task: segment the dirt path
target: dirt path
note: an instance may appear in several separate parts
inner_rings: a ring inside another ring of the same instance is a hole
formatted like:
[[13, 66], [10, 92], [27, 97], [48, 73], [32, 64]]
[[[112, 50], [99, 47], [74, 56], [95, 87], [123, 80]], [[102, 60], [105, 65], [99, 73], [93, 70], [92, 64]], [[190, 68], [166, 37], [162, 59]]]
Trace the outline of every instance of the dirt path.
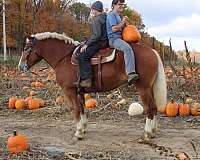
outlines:
[[151, 142], [147, 144], [139, 143], [139, 138], [143, 133], [144, 121], [145, 119], [143, 115], [135, 117], [130, 117], [124, 114], [127, 118], [123, 120], [117, 119], [116, 121], [110, 120], [101, 120], [101, 118], [93, 118], [89, 120], [88, 131], [85, 136], [84, 140], [78, 142], [73, 144], [71, 139], [73, 134], [74, 128], [71, 118], [68, 113], [60, 108], [52, 109], [50, 107], [48, 111], [46, 108], [36, 111], [18, 111], [4, 110], [0, 111], [0, 139], [5, 139], [15, 130], [28, 136], [29, 138], [30, 144], [39, 144], [41, 148], [48, 150], [57, 150], [63, 152], [76, 154], [80, 156], [80, 159], [124, 159], [132, 160], [153, 159], [151, 160], [160, 159], [174, 159], [174, 155], [181, 152], [187, 153], [191, 159], [200, 159], [200, 122], [198, 118], [189, 117], [185, 118], [178, 117], [174, 118], [170, 118], [159, 116], [159, 129], [157, 137]]

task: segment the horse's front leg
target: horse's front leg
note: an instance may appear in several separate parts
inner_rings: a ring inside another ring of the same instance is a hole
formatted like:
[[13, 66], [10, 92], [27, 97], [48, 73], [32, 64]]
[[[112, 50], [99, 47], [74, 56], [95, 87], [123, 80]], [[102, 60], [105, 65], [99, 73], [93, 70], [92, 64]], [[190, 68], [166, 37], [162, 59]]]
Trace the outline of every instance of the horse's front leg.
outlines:
[[77, 96], [79, 95], [77, 94], [76, 90], [71, 90], [65, 89], [66, 102], [73, 114], [72, 113], [76, 127], [76, 131], [74, 135], [76, 138], [81, 139], [83, 138], [83, 133], [85, 133], [87, 124], [87, 119], [85, 113], [84, 115], [84, 110], [83, 106], [84, 102], [84, 97]]
[[77, 98], [78, 102], [79, 109], [80, 113], [79, 111], [80, 119], [77, 125], [77, 129], [78, 127], [82, 133], [85, 133], [86, 132], [87, 124], [87, 119], [86, 115], [84, 111], [84, 107], [85, 103], [84, 95], [83, 93], [79, 93], [77, 97], [79, 98]]

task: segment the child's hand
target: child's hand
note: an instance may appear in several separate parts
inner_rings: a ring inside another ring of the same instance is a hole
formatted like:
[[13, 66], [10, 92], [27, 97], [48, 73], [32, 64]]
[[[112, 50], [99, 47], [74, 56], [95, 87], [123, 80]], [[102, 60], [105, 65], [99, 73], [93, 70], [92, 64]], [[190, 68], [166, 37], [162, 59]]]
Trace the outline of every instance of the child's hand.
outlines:
[[80, 50], [81, 53], [86, 51], [86, 50], [88, 46], [86, 45], [84, 45]]
[[127, 22], [128, 24], [129, 18], [127, 16], [123, 16], [122, 18], [122, 22], [126, 24]]

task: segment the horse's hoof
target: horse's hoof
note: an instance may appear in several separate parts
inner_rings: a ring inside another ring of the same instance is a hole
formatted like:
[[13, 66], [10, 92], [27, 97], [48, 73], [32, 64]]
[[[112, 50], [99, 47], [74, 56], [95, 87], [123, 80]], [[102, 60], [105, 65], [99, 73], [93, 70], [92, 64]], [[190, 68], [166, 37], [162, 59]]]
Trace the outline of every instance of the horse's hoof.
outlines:
[[86, 134], [86, 130], [84, 130], [80, 131], [84, 134]]
[[79, 141], [83, 139], [83, 138], [78, 137], [74, 136], [72, 138], [72, 143], [74, 144]]
[[138, 143], [145, 144], [149, 144], [151, 141], [148, 137], [140, 136], [142, 137], [138, 139]]
[[144, 139], [150, 139], [155, 138], [155, 134], [156, 136], [155, 132], [150, 132], [152, 133], [146, 132], [144, 134]]
[[78, 133], [78, 131], [73, 135], [79, 139], [77, 140], [82, 140], [83, 138], [84, 137], [80, 134], [83, 133], [79, 131]]
[[73, 136], [71, 142], [72, 145], [74, 145], [81, 140], [77, 137], [75, 136]]

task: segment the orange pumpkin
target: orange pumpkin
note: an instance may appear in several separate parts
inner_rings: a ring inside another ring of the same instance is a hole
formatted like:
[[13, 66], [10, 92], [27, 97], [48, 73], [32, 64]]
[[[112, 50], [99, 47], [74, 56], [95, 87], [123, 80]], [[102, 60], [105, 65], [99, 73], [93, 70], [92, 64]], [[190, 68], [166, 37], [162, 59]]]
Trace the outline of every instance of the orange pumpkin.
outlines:
[[22, 90], [26, 90], [30, 88], [26, 86], [25, 85], [22, 89]]
[[84, 94], [84, 99], [87, 100], [91, 98], [90, 94]]
[[85, 107], [88, 109], [91, 109], [95, 107], [95, 105], [96, 107], [98, 103], [97, 102], [95, 99], [91, 98], [92, 99], [88, 99], [85, 103]]
[[36, 94], [36, 92], [34, 91], [30, 91], [29, 96], [35, 96]]
[[137, 42], [141, 40], [141, 36], [139, 32], [135, 26], [133, 25], [129, 25], [127, 26], [123, 29], [122, 36], [124, 41], [129, 42]]
[[28, 102], [28, 108], [31, 110], [35, 109], [39, 109], [40, 105], [39, 101], [38, 101], [34, 99], [30, 99]]
[[41, 108], [44, 107], [45, 103], [45, 101], [43, 99], [39, 98], [35, 98], [35, 101], [36, 99], [39, 103], [39, 107]]
[[55, 78], [53, 74], [49, 74], [47, 77], [47, 81], [51, 81], [55, 80]]
[[38, 81], [35, 82], [35, 87], [38, 88], [40, 88], [44, 87], [44, 84]]
[[182, 116], [189, 116], [190, 114], [190, 109], [188, 104], [181, 104], [183, 103], [179, 104], [179, 115]]
[[56, 103], [62, 105], [64, 102], [64, 97], [60, 96], [56, 98]]
[[31, 82], [31, 87], [35, 87], [35, 83], [37, 82]]
[[200, 103], [196, 103], [192, 106], [191, 110], [191, 114], [194, 116], [200, 116]]
[[26, 108], [26, 103], [24, 99], [18, 99], [15, 103], [15, 108], [19, 110]]
[[17, 100], [17, 98], [15, 97], [12, 97], [9, 99], [8, 106], [9, 109], [14, 109], [15, 108], [15, 104]]
[[25, 101], [28, 105], [28, 101], [34, 98], [31, 97], [33, 96], [30, 96], [26, 98]]
[[166, 115], [170, 117], [173, 117], [177, 115], [178, 113], [178, 109], [179, 107], [177, 103], [172, 100], [170, 100], [172, 101], [168, 103], [166, 107]]
[[9, 137], [8, 140], [7, 144], [7, 148], [10, 153], [15, 154], [20, 153], [27, 150], [29, 148], [28, 141], [27, 137], [23, 135], [17, 134], [15, 130], [13, 133], [13, 136]]

